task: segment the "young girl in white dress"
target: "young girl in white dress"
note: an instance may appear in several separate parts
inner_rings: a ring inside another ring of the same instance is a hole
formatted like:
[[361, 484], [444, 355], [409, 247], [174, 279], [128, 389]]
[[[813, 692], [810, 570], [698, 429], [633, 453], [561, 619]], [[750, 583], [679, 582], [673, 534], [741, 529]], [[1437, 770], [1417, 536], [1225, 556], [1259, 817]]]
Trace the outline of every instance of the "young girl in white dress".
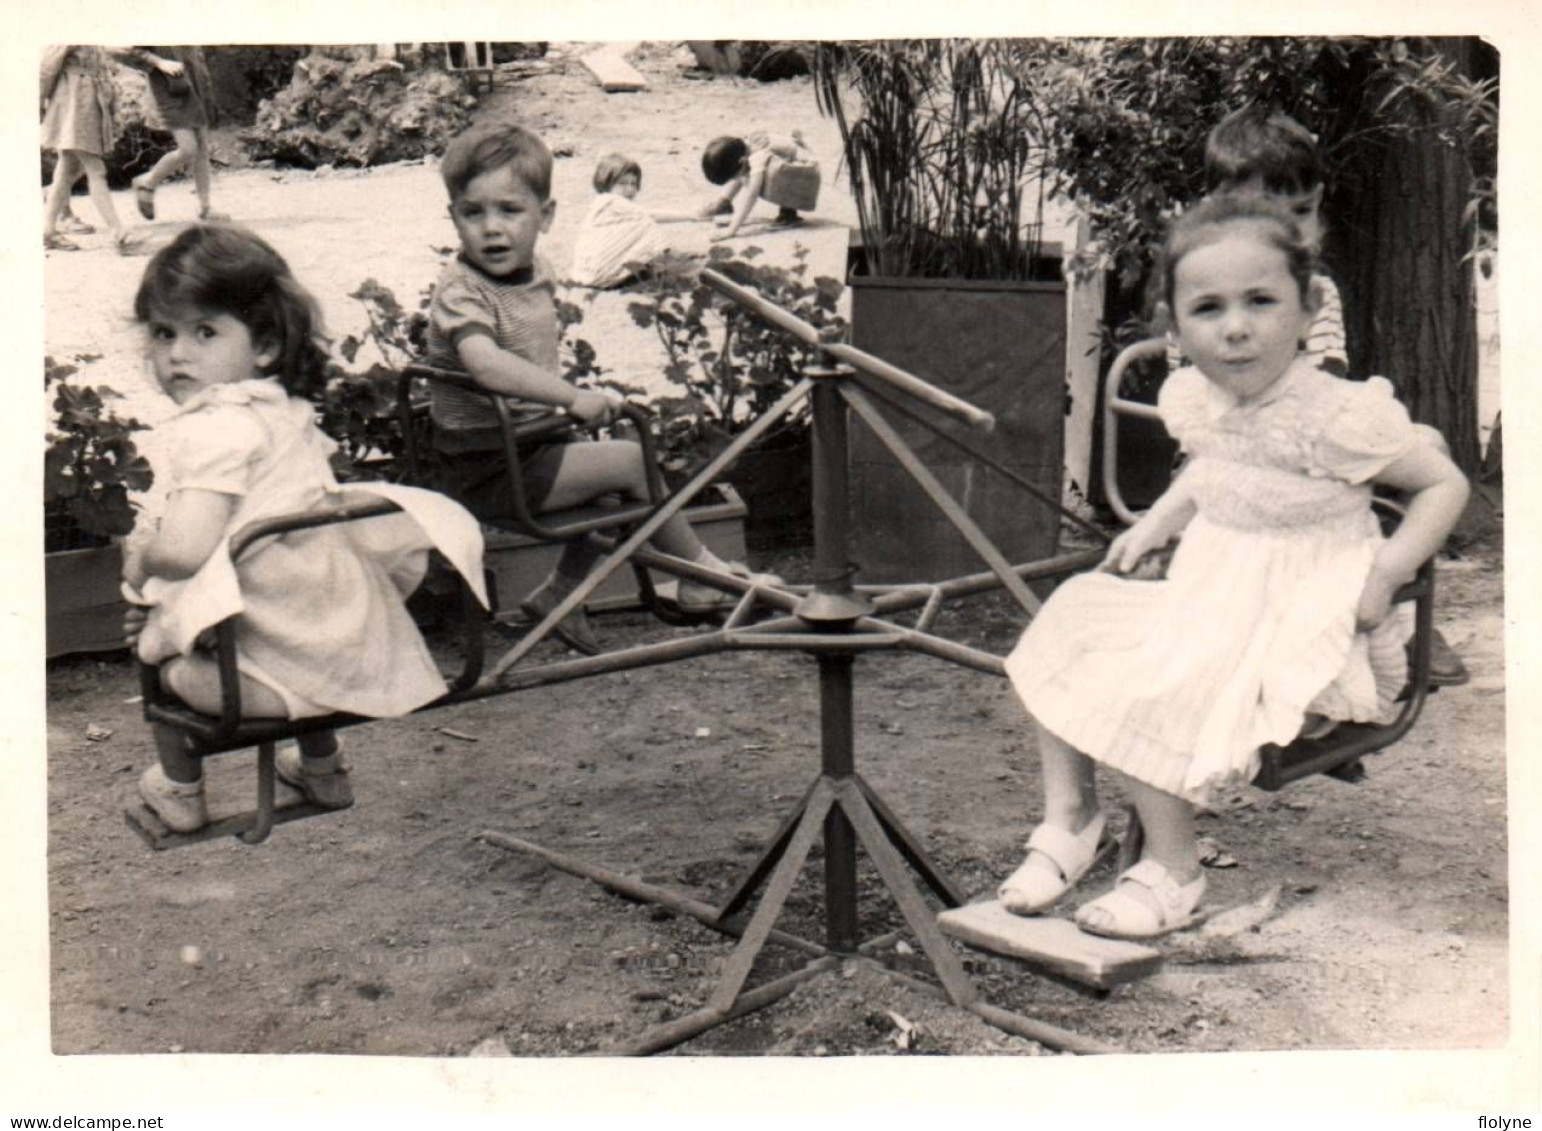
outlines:
[[641, 168], [636, 161], [622, 154], [611, 152], [598, 161], [592, 181], [596, 196], [580, 225], [567, 282], [597, 289], [616, 287], [632, 279], [634, 268], [642, 267], [672, 251], [680, 252], [681, 239], [670, 240], [659, 225], [698, 220], [696, 215], [665, 210], [647, 210], [635, 202], [641, 190]]
[[[432, 492], [384, 484], [338, 485], [327, 459], [337, 446], [314, 425], [315, 406], [304, 397], [326, 380], [326, 361], [316, 304], [265, 240], [233, 226], [191, 226], [151, 259], [135, 298], [135, 317], [148, 331], [148, 352], [156, 381], [180, 408], [164, 426], [170, 487], [165, 511], [149, 543], [125, 564], [125, 594], [136, 607], [127, 628], [142, 660], [160, 665], [160, 679], [185, 703], [203, 713], [219, 714], [221, 685], [207, 630], [234, 613], [242, 711], [248, 717], [308, 718], [341, 711], [377, 717], [403, 714], [444, 694], [447, 687], [403, 603], [422, 578], [429, 548], [438, 548], [483, 599], [480, 526], [458, 504]], [[138, 783], [141, 798], [174, 831], [191, 832], [208, 822], [201, 767], [177, 731], [156, 727], [158, 761]], [[352, 804], [352, 790], [334, 733], [323, 730], [279, 750], [277, 773], [316, 803], [336, 809]], [[233, 563], [229, 551], [230, 535], [256, 520], [360, 499], [384, 497], [400, 504], [402, 513], [299, 531], [260, 541]]]
[[[1007, 675], [1037, 724], [1045, 796], [1043, 821], [1029, 837], [1027, 858], [998, 890], [1006, 909], [1025, 916], [1048, 908], [1079, 882], [1094, 862], [1105, 829], [1093, 782], [1096, 763], [1116, 771], [1146, 830], [1143, 858], [1106, 894], [1080, 907], [1075, 920], [1086, 931], [1116, 937], [1150, 937], [1190, 923], [1205, 889], [1193, 826], [1195, 808], [1218, 784], [1248, 782], [1257, 771], [1262, 744], [1291, 742], [1311, 716], [1362, 722], [1386, 717], [1404, 684], [1410, 619], [1392, 609], [1392, 596], [1442, 544], [1468, 498], [1467, 480], [1441, 451], [1421, 441], [1386, 379], [1339, 380], [1297, 356], [1315, 312], [1312, 253], [1288, 214], [1260, 195], [1235, 193], [1215, 196], [1177, 219], [1160, 264], [1165, 308], [1191, 366], [1169, 376], [1159, 395], [1161, 419], [1189, 457], [1180, 475], [1140, 521], [1113, 541], [1101, 570], [1069, 580], [1046, 603], [1006, 662]], [[1406, 514], [1393, 537], [1384, 539], [1371, 509], [1372, 483], [1386, 484], [1410, 496]], [[1165, 580], [1149, 581], [1122, 576], [1182, 533]]]

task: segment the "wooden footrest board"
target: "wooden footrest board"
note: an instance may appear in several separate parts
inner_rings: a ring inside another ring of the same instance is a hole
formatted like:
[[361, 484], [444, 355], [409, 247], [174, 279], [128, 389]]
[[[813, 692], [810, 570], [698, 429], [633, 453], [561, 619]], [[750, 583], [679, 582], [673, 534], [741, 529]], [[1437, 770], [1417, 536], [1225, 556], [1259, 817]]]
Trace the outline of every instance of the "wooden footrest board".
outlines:
[[942, 932], [966, 944], [1016, 959], [1093, 988], [1106, 989], [1152, 975], [1162, 966], [1163, 953], [1133, 942], [1103, 938], [1082, 932], [1070, 920], [1045, 916], [1022, 917], [1007, 912], [996, 899], [944, 911], [937, 916]]
[[[210, 823], [192, 833], [178, 833], [171, 830], [141, 801], [136, 798], [125, 807], [125, 821], [152, 849], [159, 850], [193, 844], [222, 837], [239, 835], [251, 828], [255, 820], [255, 808], [242, 809], [211, 794], [209, 798]], [[345, 811], [326, 808], [307, 801], [302, 793], [279, 780], [275, 790], [274, 825], [305, 818]], [[255, 801], [248, 793], [247, 802]]]

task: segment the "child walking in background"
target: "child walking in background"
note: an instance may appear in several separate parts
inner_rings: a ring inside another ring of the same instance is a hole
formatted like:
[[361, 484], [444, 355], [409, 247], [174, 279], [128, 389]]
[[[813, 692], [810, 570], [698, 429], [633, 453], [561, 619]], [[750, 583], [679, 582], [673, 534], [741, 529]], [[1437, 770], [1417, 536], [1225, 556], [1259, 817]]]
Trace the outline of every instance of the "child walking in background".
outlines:
[[[1273, 198], [1291, 214], [1312, 253], [1320, 254], [1324, 230], [1321, 208], [1325, 190], [1325, 172], [1315, 138], [1305, 127], [1291, 117], [1252, 104], [1228, 115], [1212, 129], [1206, 139], [1205, 166], [1207, 192], [1257, 191]], [[1319, 267], [1312, 280], [1322, 299], [1300, 348], [1306, 359], [1335, 376], [1348, 377], [1348, 357], [1341, 295], [1332, 277]], [[1430, 683], [1441, 685], [1459, 685], [1471, 678], [1461, 658], [1437, 629], [1432, 640]], [[1440, 432], [1427, 424], [1414, 424], [1420, 436], [1447, 456], [1450, 449]], [[1185, 363], [1175, 337], [1168, 344], [1168, 371], [1175, 371]]]
[[747, 219], [757, 200], [764, 199], [779, 206], [774, 225], [791, 225], [801, 221], [800, 212], [815, 209], [820, 185], [820, 169], [797, 130], [788, 137], [780, 137], [757, 131], [740, 137], [724, 136], [713, 140], [706, 148], [701, 161], [704, 174], [713, 185], [726, 186], [726, 191], [702, 210], [705, 218], [727, 213], [732, 215], [726, 230], [712, 237], [714, 242], [733, 238]]
[[146, 73], [150, 92], [163, 127], [172, 133], [177, 148], [163, 155], [148, 172], [132, 180], [138, 211], [147, 221], [156, 219], [155, 190], [161, 182], [185, 166], [191, 166], [199, 207], [198, 217], [202, 220], [223, 220], [229, 217], [211, 209], [212, 172], [208, 129], [214, 124], [212, 86], [202, 48], [192, 47], [137, 47], [125, 56], [125, 61]]
[[[148, 354], [157, 383], [179, 408], [165, 426], [170, 490], [164, 516], [149, 543], [125, 564], [125, 594], [136, 607], [126, 626], [141, 659], [159, 666], [162, 683], [195, 710], [218, 715], [221, 699], [217, 661], [207, 648], [207, 630], [234, 613], [242, 711], [249, 717], [308, 718], [341, 711], [370, 716], [402, 715], [444, 694], [447, 687], [403, 603], [422, 578], [429, 548], [439, 548], [483, 600], [480, 526], [461, 507], [433, 492], [371, 482], [340, 489], [328, 461], [336, 445], [316, 427], [314, 405], [304, 397], [325, 382], [326, 363], [316, 306], [269, 244], [249, 232], [223, 225], [189, 227], [150, 261], [135, 298], [135, 317], [148, 331]], [[156, 727], [159, 761], [140, 778], [139, 795], [169, 828], [188, 833], [208, 822], [201, 767], [177, 731]], [[317, 804], [336, 809], [352, 804], [352, 789], [335, 734], [324, 730], [279, 750], [277, 773]], [[258, 519], [359, 499], [354, 492], [395, 500], [404, 513], [289, 533], [259, 542], [233, 563], [228, 551], [231, 533]]]
[[[1312, 250], [1287, 211], [1257, 193], [1215, 195], [1177, 219], [1160, 265], [1164, 302], [1191, 367], [1172, 374], [1159, 392], [1160, 418], [1189, 458], [1168, 491], [1111, 545], [1102, 571], [1071, 579], [1050, 598], [1006, 661], [1007, 674], [1036, 723], [1043, 768], [1044, 819], [1028, 839], [1028, 856], [998, 891], [1007, 910], [1029, 915], [1051, 906], [1082, 879], [1097, 856], [1105, 822], [1097, 804], [1093, 770], [1098, 763], [1118, 772], [1147, 832], [1143, 856], [1105, 895], [1079, 908], [1075, 921], [1087, 931], [1120, 938], [1163, 934], [1190, 922], [1205, 889], [1194, 828], [1194, 806], [1220, 784], [1251, 780], [1261, 744], [1290, 742], [1312, 716], [1361, 721], [1385, 717], [1406, 679], [1407, 616], [1392, 614], [1392, 596], [1439, 547], [1466, 504], [1467, 482], [1446, 456], [1419, 437], [1385, 379], [1353, 382], [1337, 378], [1297, 355], [1317, 310]], [[1370, 507], [1374, 482], [1409, 494], [1406, 516], [1391, 539], [1384, 539]], [[1165, 580], [1141, 581], [1119, 576], [1183, 533]]]
[[[516, 419], [561, 407], [587, 427], [612, 423], [623, 403], [619, 393], [576, 388], [560, 375], [554, 277], [536, 246], [554, 218], [556, 203], [550, 198], [551, 154], [539, 137], [518, 126], [501, 124], [469, 130], [451, 141], [440, 165], [461, 250], [440, 275], [431, 300], [427, 355], [430, 365], [467, 371], [480, 387], [508, 399]], [[490, 521], [515, 514], [496, 411], [485, 395], [434, 382], [431, 406], [436, 445], [444, 456], [442, 487], [480, 518]], [[648, 499], [648, 483], [640, 444], [621, 440], [592, 441], [575, 437], [569, 442], [542, 442], [520, 453], [522, 478], [529, 508], [536, 513], [577, 507], [614, 494], [635, 502]], [[592, 540], [567, 541], [554, 572], [521, 605], [526, 616], [541, 620], [585, 579], [603, 552]], [[763, 584], [781, 584], [771, 575], [752, 575], [743, 564], [722, 562], [702, 544], [683, 515], [675, 515], [653, 538], [666, 553]], [[681, 609], [704, 616], [726, 607], [731, 599], [713, 587], [683, 580], [677, 594]], [[580, 607], [554, 630], [568, 646], [591, 655], [600, 651], [594, 632]]]
[[635, 203], [641, 188], [641, 169], [635, 160], [614, 152], [599, 160], [592, 180], [597, 195], [580, 224], [568, 281], [574, 284], [594, 288], [616, 287], [632, 279], [635, 267], [644, 267], [672, 249], [659, 224], [699, 220], [696, 215], [645, 209]]
[[46, 250], [77, 251], [79, 246], [58, 230], [67, 217], [74, 232], [91, 230], [69, 214], [69, 199], [75, 183], [85, 174], [94, 206], [111, 233], [112, 244], [121, 254], [128, 250], [130, 235], [117, 216], [108, 187], [104, 158], [111, 153], [116, 140], [115, 99], [108, 49], [94, 46], [66, 45], [46, 49], [40, 71], [40, 93], [43, 110], [41, 147], [57, 151], [57, 161], [45, 201], [43, 242]]

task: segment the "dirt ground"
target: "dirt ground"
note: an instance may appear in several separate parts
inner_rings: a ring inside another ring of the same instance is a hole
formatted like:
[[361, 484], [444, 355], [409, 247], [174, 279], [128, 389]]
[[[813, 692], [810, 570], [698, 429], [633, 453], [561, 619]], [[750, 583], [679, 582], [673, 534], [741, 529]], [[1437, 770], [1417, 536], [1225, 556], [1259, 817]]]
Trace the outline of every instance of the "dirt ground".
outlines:
[[[733, 943], [688, 918], [629, 900], [479, 837], [485, 829], [517, 836], [710, 902], [730, 892], [819, 766], [816, 664], [800, 654], [746, 653], [556, 686], [349, 731], [357, 804], [348, 812], [284, 826], [258, 848], [232, 840], [155, 854], [122, 820], [137, 772], [154, 758], [132, 665], [122, 657], [65, 659], [48, 667], [48, 863], [51, 1041], [55, 1054], [176, 1052], [562, 1056], [596, 1052], [706, 1004]], [[1316, 778], [1277, 794], [1237, 790], [1200, 822], [1215, 849], [1208, 903], [1240, 914], [1165, 942], [1165, 970], [1099, 999], [980, 952], [959, 952], [992, 1002], [1131, 1052], [1491, 1048], [1505, 1044], [1509, 1025], [1503, 565], [1497, 536], [1441, 564], [1438, 622], [1472, 669], [1472, 683], [1435, 694], [1409, 739], [1370, 760], [1370, 779], [1357, 786]], [[1036, 806], [1037, 762], [1027, 721], [1005, 682], [917, 656], [880, 653], [857, 661], [857, 766], [963, 890], [985, 894], [1015, 864]], [[833, 171], [838, 145], [805, 80], [763, 85], [686, 76], [680, 51], [650, 48], [639, 63], [654, 85], [645, 95], [603, 96], [576, 66], [502, 86], [483, 111], [514, 113], [575, 154], [558, 162], [557, 258], [584, 208], [592, 160], [613, 147], [633, 152], [645, 169], [643, 202], [663, 207], [701, 197], [694, 147], [711, 134], [758, 125], [800, 126]], [[336, 330], [359, 318], [344, 295], [369, 275], [415, 298], [452, 236], [433, 168], [414, 166], [329, 175], [226, 168], [216, 182], [217, 203], [273, 239], [322, 298]], [[687, 1056], [1045, 1055], [1049, 1049], [1003, 1032], [871, 967], [853, 963], [674, 1051]], [[143, 262], [93, 248], [47, 260], [49, 354], [103, 353], [91, 376], [118, 385], [145, 420], [157, 417], [123, 313]], [[945, 613], [938, 629], [1001, 654], [1012, 645], [1023, 618], [998, 597]], [[798, 236], [824, 262], [841, 263], [850, 206], [842, 188], [826, 183], [824, 220]], [[813, 939], [822, 937], [821, 869], [816, 854], [778, 926]], [[903, 927], [865, 859], [860, 910], [864, 937]], [[584, 326], [604, 365], [631, 363], [622, 319], [596, 313]], [[672, 634], [637, 612], [597, 618], [607, 642]], [[163, 219], [146, 234], [152, 246], [194, 211], [182, 181], [162, 191]], [[880, 961], [926, 982], [932, 975], [904, 929]], [[780, 546], [754, 562], [806, 581], [808, 549]], [[751, 978], [757, 984], [801, 965], [801, 955], [772, 945]], [[245, 789], [249, 755], [217, 760], [214, 788]], [[786, 255], [794, 235], [780, 232], [756, 243]]]

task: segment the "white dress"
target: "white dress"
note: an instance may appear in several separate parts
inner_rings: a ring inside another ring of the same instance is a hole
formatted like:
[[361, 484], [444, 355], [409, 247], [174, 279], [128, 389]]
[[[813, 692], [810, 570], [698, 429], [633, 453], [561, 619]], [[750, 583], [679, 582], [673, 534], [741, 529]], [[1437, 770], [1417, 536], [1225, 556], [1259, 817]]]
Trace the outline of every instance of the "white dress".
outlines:
[[1381, 377], [1362, 383], [1338, 379], [1299, 359], [1259, 401], [1241, 404], [1189, 367], [1169, 377], [1158, 403], [1164, 424], [1190, 458], [1182, 476], [1198, 502], [1163, 581], [1138, 581], [1103, 572], [1077, 576], [1058, 588], [1006, 660], [1007, 676], [1039, 723], [1078, 750], [1163, 791], [1201, 802], [1216, 785], [1252, 780], [1259, 766], [1259, 747], [1292, 741], [1308, 712], [1349, 721], [1386, 719], [1406, 679], [1405, 647], [1412, 619], [1405, 605], [1370, 633], [1356, 633], [1354, 611], [1382, 537], [1371, 507], [1371, 478], [1419, 441], [1407, 414]]
[[[480, 526], [459, 504], [434, 492], [374, 482], [339, 486], [327, 459], [337, 446], [316, 427], [311, 403], [288, 396], [275, 380], [256, 379], [208, 388], [187, 402], [167, 423], [170, 489], [200, 488], [239, 498], [220, 546], [193, 577], [178, 581], [151, 577], [138, 594], [125, 587], [129, 600], [152, 606], [138, 645], [140, 658], [154, 664], [194, 652], [201, 632], [237, 612], [237, 668], [281, 696], [292, 719], [343, 711], [380, 718], [406, 713], [444, 694], [446, 686], [403, 602], [423, 578], [429, 549], [439, 549], [485, 603]], [[255, 519], [373, 499], [387, 498], [404, 508], [399, 514], [293, 532], [259, 541], [232, 563], [229, 537]]]
[[594, 288], [605, 288], [619, 285], [630, 275], [628, 264], [645, 264], [667, 251], [669, 246], [658, 224], [648, 212], [627, 198], [608, 192], [596, 197], [581, 224], [575, 244], [574, 256], [568, 281], [574, 284]]

